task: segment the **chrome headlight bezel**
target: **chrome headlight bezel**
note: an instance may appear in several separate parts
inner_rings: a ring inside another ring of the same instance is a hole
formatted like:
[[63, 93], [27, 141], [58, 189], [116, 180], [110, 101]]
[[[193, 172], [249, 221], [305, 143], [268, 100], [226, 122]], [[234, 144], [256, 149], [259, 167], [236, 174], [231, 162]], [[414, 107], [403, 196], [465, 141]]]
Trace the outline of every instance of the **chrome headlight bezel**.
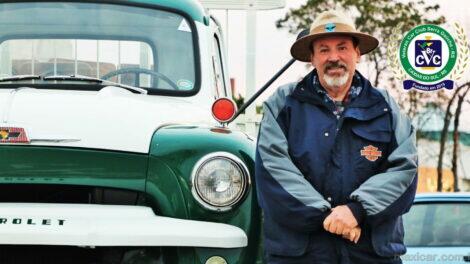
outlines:
[[[251, 183], [249, 171], [248, 169], [242, 160], [236, 156], [230, 153], [226, 152], [214, 152], [204, 156], [200, 159], [196, 163], [193, 168], [191, 175], [191, 191], [194, 198], [197, 202], [205, 208], [214, 211], [222, 212], [230, 210], [240, 203], [248, 192]], [[205, 164], [215, 159], [223, 159], [227, 160], [235, 165], [240, 171], [242, 175], [242, 186], [241, 191], [237, 194], [237, 198], [229, 204], [222, 206], [216, 205], [207, 200], [200, 191], [196, 182], [198, 174]]]

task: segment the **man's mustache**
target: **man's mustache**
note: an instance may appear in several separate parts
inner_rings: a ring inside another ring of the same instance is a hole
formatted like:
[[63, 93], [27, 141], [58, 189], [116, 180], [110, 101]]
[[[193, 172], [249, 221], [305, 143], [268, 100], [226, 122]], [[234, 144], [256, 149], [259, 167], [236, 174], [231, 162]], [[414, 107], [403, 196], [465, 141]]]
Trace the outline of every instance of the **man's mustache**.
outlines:
[[338, 68], [343, 68], [346, 72], [347, 70], [347, 65], [339, 61], [334, 61], [336, 62], [327, 62], [325, 65], [324, 72], [326, 73], [328, 70]]

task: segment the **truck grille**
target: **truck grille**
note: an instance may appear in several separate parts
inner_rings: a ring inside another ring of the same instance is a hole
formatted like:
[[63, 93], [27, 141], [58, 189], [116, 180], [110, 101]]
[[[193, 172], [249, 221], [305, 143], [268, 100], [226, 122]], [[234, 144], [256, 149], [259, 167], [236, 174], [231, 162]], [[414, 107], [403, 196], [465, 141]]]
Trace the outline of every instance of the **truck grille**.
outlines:
[[91, 204], [129, 205], [140, 205], [144, 204], [144, 197], [143, 193], [128, 190], [100, 187], [87, 186], [69, 185], [21, 184], [0, 184], [0, 203], [4, 203], [8, 202], [13, 203], [17, 202], [22, 203], [68, 203]]
[[69, 247], [61, 246], [0, 246], [0, 263], [5, 264], [93, 264], [115, 264], [140, 263], [163, 264], [163, 261], [160, 248], [120, 248], [114, 247], [90, 248]]

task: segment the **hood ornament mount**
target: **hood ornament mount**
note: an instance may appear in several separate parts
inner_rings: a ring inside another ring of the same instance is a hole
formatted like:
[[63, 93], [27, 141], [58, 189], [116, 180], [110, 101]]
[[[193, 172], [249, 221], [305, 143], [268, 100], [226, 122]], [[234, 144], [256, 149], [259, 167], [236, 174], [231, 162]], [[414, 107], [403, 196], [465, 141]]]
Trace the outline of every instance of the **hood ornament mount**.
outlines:
[[4, 126], [0, 125], [0, 143], [30, 143], [30, 141], [28, 137], [24, 128], [18, 127], [8, 126]]

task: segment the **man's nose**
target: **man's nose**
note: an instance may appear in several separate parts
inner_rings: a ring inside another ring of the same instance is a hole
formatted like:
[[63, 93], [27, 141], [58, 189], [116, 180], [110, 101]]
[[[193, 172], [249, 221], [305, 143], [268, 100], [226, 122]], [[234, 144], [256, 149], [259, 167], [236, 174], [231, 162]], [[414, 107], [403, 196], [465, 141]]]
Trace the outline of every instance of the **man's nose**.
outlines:
[[328, 57], [328, 61], [333, 62], [339, 61], [339, 54], [335, 51], [331, 51], [333, 52], [330, 52]]

